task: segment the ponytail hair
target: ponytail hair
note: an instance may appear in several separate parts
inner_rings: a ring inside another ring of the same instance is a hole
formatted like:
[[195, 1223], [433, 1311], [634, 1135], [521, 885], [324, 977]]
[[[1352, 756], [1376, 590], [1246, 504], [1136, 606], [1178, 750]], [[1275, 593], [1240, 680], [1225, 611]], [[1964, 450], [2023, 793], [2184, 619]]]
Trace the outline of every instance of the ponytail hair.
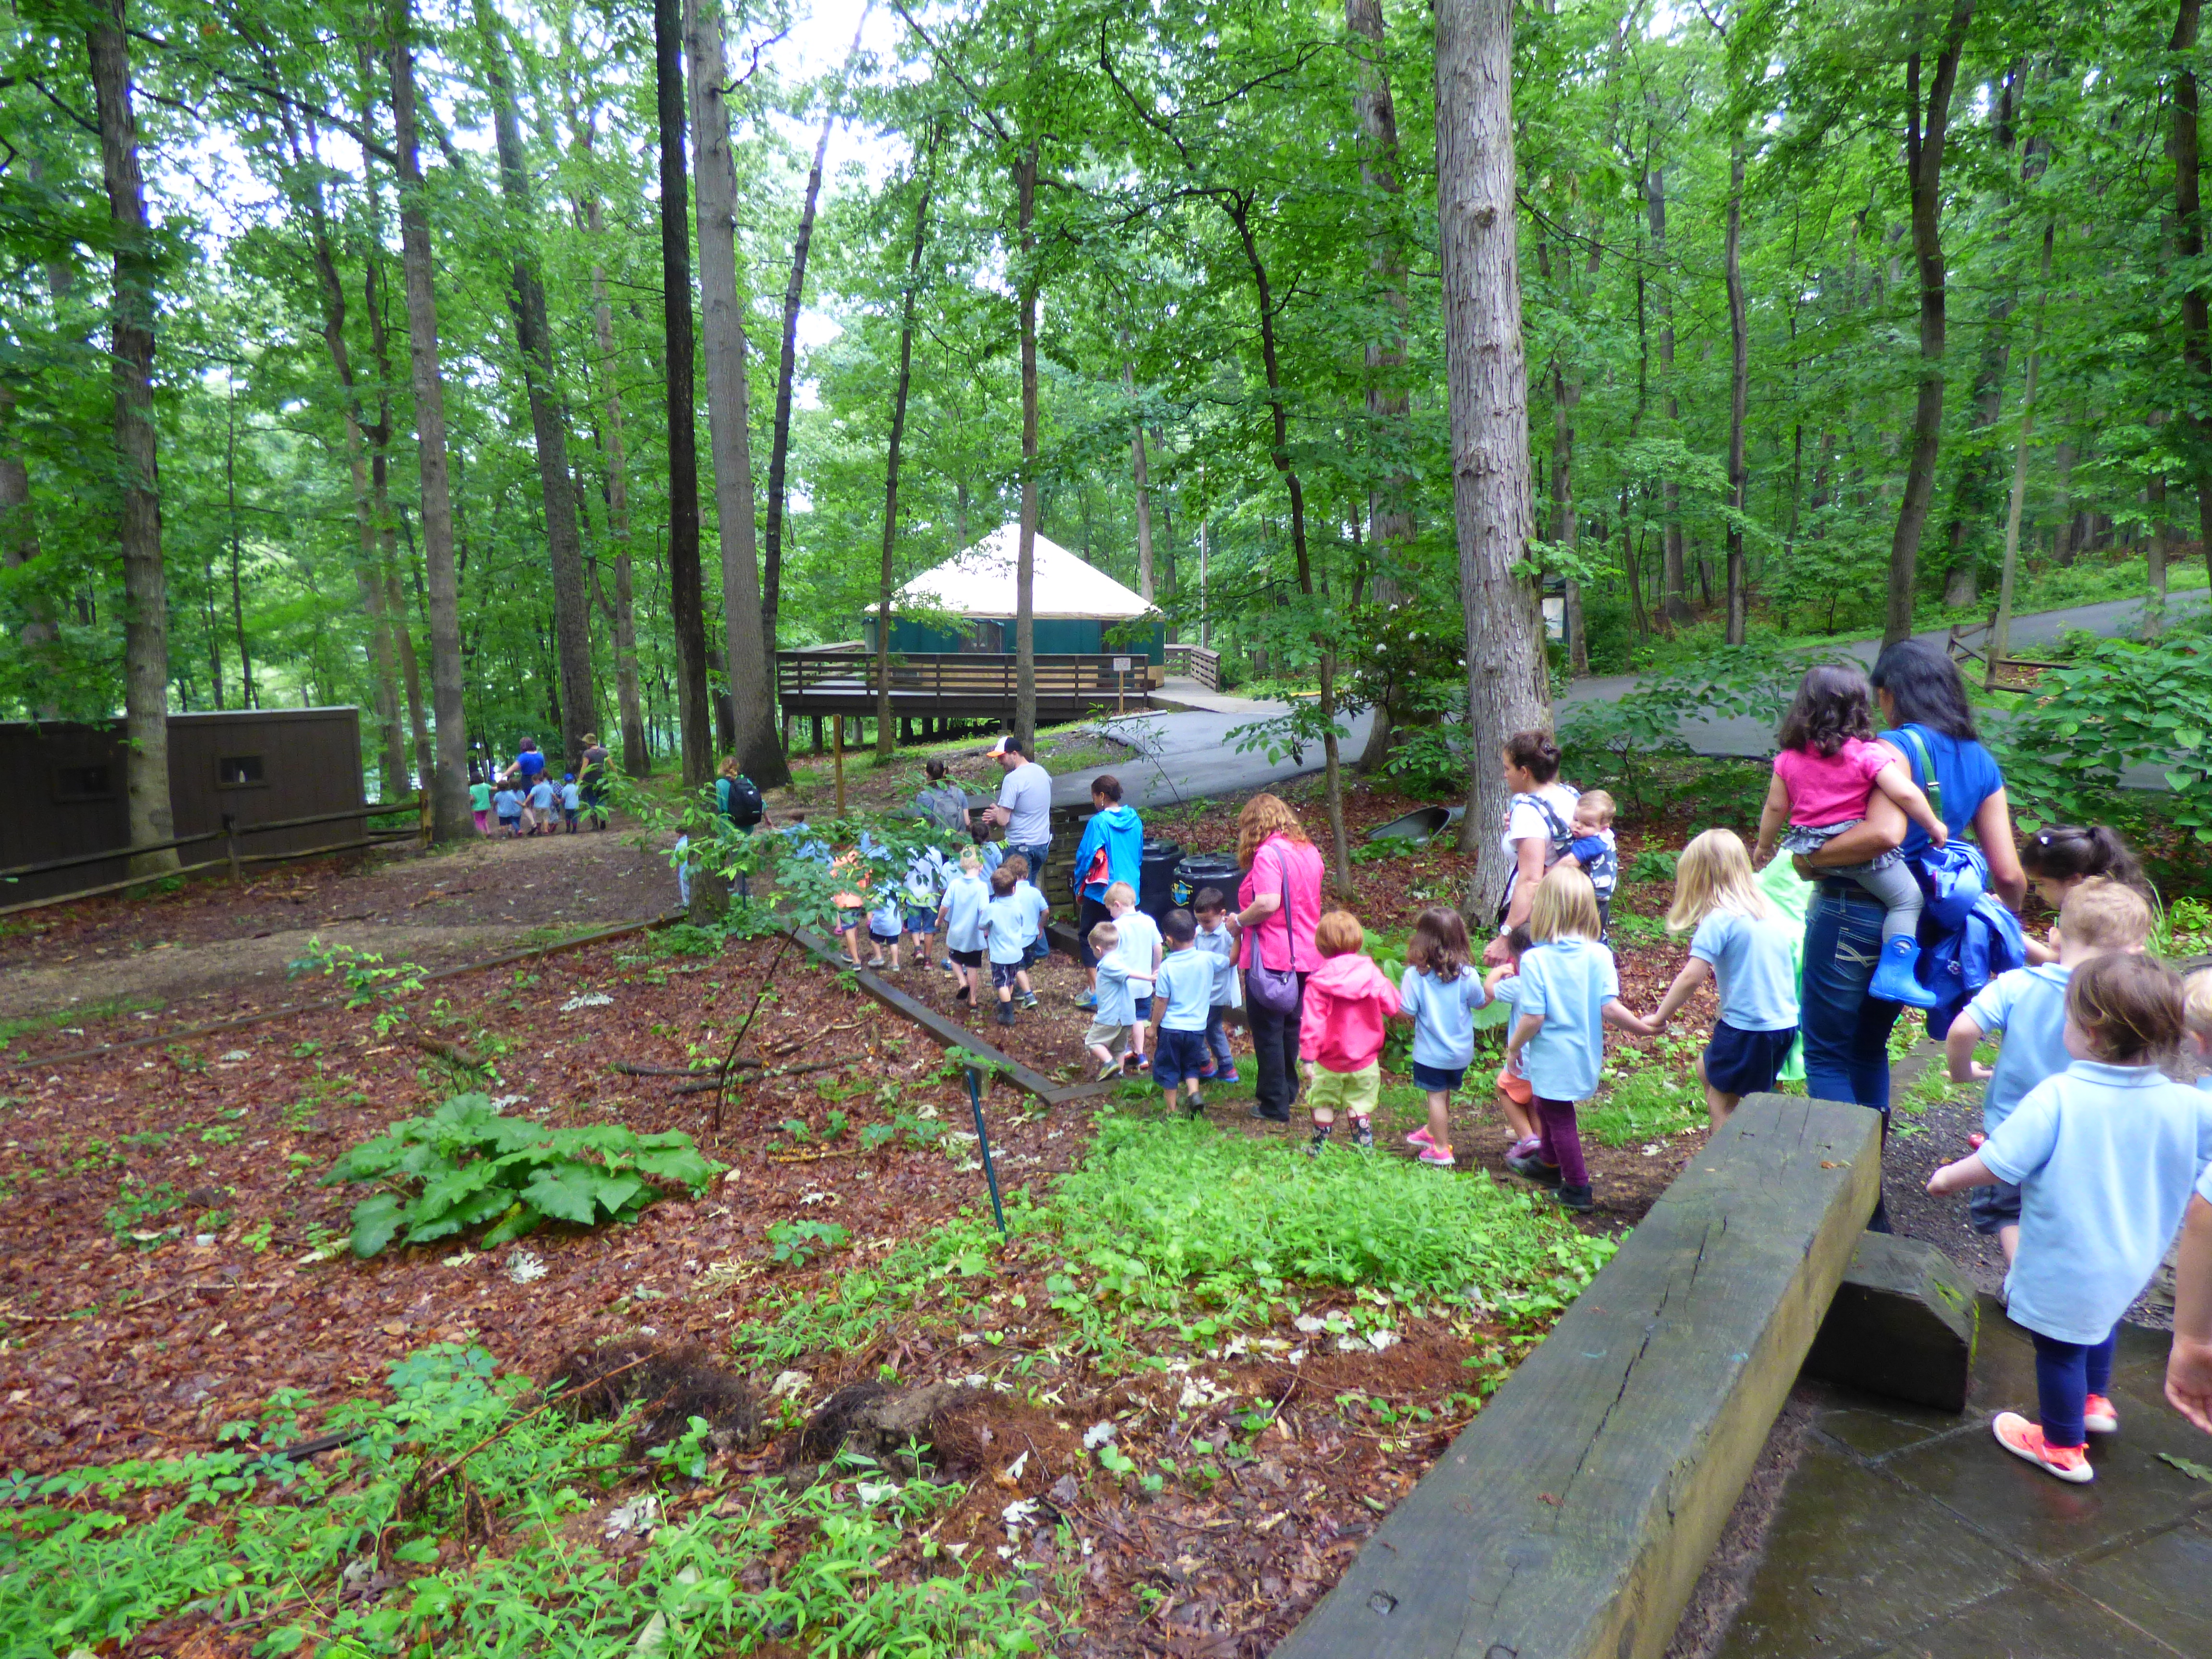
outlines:
[[2027, 837], [2019, 851], [2022, 866], [2030, 878], [2055, 881], [2073, 881], [2090, 877], [2104, 877], [2146, 894], [2149, 886], [2139, 860], [2122, 838], [2107, 826], [2048, 826]]

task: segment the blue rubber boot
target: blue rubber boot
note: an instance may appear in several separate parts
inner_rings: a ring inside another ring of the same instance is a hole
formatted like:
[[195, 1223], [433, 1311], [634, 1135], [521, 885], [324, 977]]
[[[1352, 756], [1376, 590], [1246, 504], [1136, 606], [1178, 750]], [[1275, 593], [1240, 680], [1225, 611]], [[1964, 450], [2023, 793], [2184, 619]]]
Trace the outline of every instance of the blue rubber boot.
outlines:
[[1911, 935], [1900, 934], [1885, 939], [1879, 964], [1867, 991], [1870, 997], [1924, 1010], [1936, 1006], [1937, 999], [1920, 985], [1915, 974], [1921, 951]]

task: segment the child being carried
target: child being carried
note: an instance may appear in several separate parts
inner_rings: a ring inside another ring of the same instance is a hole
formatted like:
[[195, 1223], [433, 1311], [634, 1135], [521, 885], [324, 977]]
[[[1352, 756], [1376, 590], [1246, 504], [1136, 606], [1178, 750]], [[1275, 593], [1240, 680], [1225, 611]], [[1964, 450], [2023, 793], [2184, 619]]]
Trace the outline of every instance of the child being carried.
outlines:
[[[1755, 862], [1764, 865], [1779, 839], [1783, 852], [1809, 855], [1863, 820], [1875, 789], [1894, 802], [1940, 848], [1948, 842], [1948, 829], [1912, 778], [1901, 754], [1873, 738], [1870, 691], [1863, 674], [1854, 666], [1820, 665], [1808, 671], [1777, 734], [1780, 748], [1761, 816]], [[1892, 848], [1862, 864], [1821, 868], [1822, 877], [1853, 881], [1884, 906], [1881, 956], [1867, 994], [1876, 999], [1921, 1008], [1934, 1007], [1936, 999], [1917, 983], [1917, 929], [1923, 901], [1917, 878], [1898, 850]]]

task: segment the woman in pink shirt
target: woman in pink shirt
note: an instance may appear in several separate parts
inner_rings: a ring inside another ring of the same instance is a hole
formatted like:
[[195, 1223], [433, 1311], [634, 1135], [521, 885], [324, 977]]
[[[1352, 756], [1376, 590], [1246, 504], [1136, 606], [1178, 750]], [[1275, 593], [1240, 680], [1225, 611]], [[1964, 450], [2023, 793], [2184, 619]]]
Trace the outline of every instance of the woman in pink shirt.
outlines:
[[1321, 915], [1325, 867], [1322, 857], [1287, 805], [1273, 794], [1262, 793], [1248, 800], [1239, 815], [1237, 861], [1247, 871], [1238, 890], [1241, 965], [1245, 974], [1245, 999], [1255, 1052], [1257, 1102], [1253, 1116], [1286, 1123], [1297, 1093], [1300, 1031], [1304, 985], [1309, 974], [1322, 964], [1313, 935]]
[[[1925, 831], [1932, 845], [1944, 846], [1949, 832], [1897, 750], [1874, 740], [1871, 689], [1857, 667], [1831, 665], [1808, 669], [1777, 736], [1780, 748], [1762, 815], [1754, 861], [1764, 864], [1779, 837], [1782, 851], [1810, 855], [1866, 817], [1871, 796], [1879, 790]], [[1868, 989], [1875, 998], [1926, 1008], [1936, 1000], [1917, 981], [1917, 933], [1923, 899], [1917, 879], [1899, 850], [1893, 848], [1861, 865], [1822, 868], [1825, 876], [1854, 881], [1884, 906], [1881, 960]]]

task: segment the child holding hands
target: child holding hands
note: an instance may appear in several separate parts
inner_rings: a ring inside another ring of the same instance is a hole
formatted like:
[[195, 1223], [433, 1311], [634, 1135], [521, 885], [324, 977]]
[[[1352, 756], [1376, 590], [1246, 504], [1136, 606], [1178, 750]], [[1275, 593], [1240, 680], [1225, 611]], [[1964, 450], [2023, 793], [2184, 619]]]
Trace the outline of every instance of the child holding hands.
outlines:
[[1595, 1093], [1600, 1078], [1605, 1023], [1646, 1036], [1651, 1030], [1620, 1002], [1618, 973], [1611, 951], [1597, 941], [1601, 926], [1593, 884], [1579, 867], [1562, 862], [1546, 874], [1534, 897], [1528, 923], [1533, 945], [1521, 961], [1516, 999], [1516, 1017], [1505, 1049], [1509, 1067], [1516, 1065], [1530, 1082], [1539, 1126], [1540, 1146], [1528, 1157], [1509, 1156], [1506, 1164], [1516, 1174], [1555, 1187], [1561, 1207], [1578, 1212], [1594, 1209], [1594, 1199], [1577, 1126], [1576, 1103]]
[[1362, 1152], [1372, 1152], [1371, 1115], [1380, 1093], [1380, 1060], [1387, 1018], [1401, 1012], [1400, 994], [1370, 958], [1363, 954], [1364, 931], [1356, 916], [1334, 909], [1319, 918], [1314, 935], [1316, 947], [1325, 961], [1306, 979], [1300, 1028], [1300, 1056], [1306, 1067], [1314, 1130], [1308, 1153], [1317, 1156], [1333, 1132], [1335, 1109], [1340, 1106], [1352, 1120], [1355, 1146]]
[[1717, 827], [1695, 837], [1678, 859], [1674, 901], [1665, 922], [1670, 933], [1693, 930], [1689, 958], [1645, 1024], [1655, 1034], [1706, 981], [1716, 981], [1721, 1012], [1706, 1048], [1697, 1063], [1713, 1128], [1724, 1122], [1743, 1095], [1772, 1090], [1796, 1038], [1799, 1015], [1796, 969], [1792, 960], [1798, 932], [1778, 915], [1757, 884], [1749, 856], [1736, 834]]
[[1449, 1108], [1451, 1093], [1461, 1086], [1474, 1054], [1473, 1012], [1489, 1000], [1475, 970], [1463, 920], [1455, 909], [1438, 905], [1425, 909], [1417, 920], [1407, 952], [1407, 965], [1400, 986], [1401, 1010], [1413, 1021], [1413, 1075], [1415, 1085], [1427, 1092], [1428, 1124], [1406, 1137], [1425, 1164], [1448, 1169], [1455, 1165], [1449, 1137]]
[[[1507, 1152], [1507, 1158], [1530, 1156], [1540, 1147], [1541, 1139], [1534, 1113], [1533, 1088], [1510, 1060], [1501, 1065], [1494, 1080], [1496, 1103], [1516, 1138]], [[1522, 922], [1501, 937], [1499, 942], [1506, 960], [1486, 972], [1482, 987], [1490, 1000], [1510, 1006], [1517, 998], [1519, 965], [1532, 943], [1527, 924]]]
[[2003, 1180], [2022, 1188], [2020, 1244], [2006, 1280], [2010, 1318], [2030, 1331], [2036, 1345], [2039, 1423], [2008, 1411], [1992, 1419], [1992, 1433], [2005, 1449], [2069, 1483], [2093, 1480], [2085, 1432], [2116, 1432], [2118, 1413], [2107, 1395], [2118, 1320], [2150, 1279], [2181, 1221], [2198, 1172], [2212, 1157], [2212, 1097], [2170, 1081], [2157, 1067], [2158, 1056], [2179, 1044], [2185, 1030], [2184, 988], [2173, 972], [2143, 955], [2113, 954], [2083, 963], [2070, 975], [2065, 994], [2067, 1070], [2033, 1088], [1976, 1153], [1936, 1170], [1927, 1189], [1938, 1196]]
[[[1863, 819], [1872, 794], [1877, 789], [1899, 806], [1938, 848], [1946, 844], [1949, 831], [1896, 750], [1874, 741], [1870, 690], [1856, 666], [1819, 665], [1808, 671], [1777, 735], [1780, 747], [1760, 821], [1756, 859], [1763, 865], [1777, 844], [1792, 854], [1811, 854]], [[1925, 1009], [1936, 1000], [1915, 978], [1919, 955], [1917, 934], [1923, 901], [1918, 880], [1894, 848], [1863, 864], [1823, 870], [1825, 877], [1854, 881], [1885, 906], [1881, 958], [1867, 991], [1870, 997]]]

